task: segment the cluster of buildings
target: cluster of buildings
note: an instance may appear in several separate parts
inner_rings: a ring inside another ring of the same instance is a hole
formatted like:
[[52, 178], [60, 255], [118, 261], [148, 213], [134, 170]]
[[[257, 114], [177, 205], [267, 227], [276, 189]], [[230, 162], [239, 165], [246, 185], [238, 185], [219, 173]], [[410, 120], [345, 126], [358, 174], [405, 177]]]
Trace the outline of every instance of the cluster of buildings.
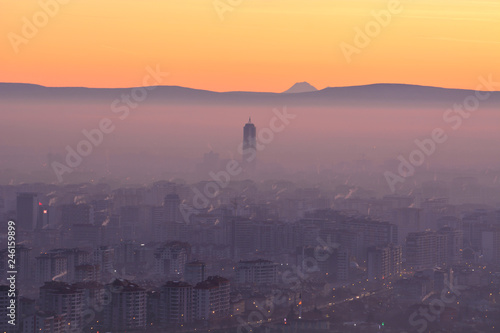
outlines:
[[212, 320], [216, 319], [227, 318], [231, 314], [230, 301], [230, 284], [229, 280], [218, 276], [212, 276], [198, 283], [194, 286], [186, 282], [180, 281], [170, 281], [163, 285], [160, 292], [160, 302], [159, 321], [159, 325], [166, 327], [196, 321]]
[[[472, 285], [485, 282], [485, 277], [476, 273], [473, 267], [494, 270], [500, 259], [500, 211], [484, 205], [451, 203], [447, 197], [436, 197], [437, 189], [427, 196], [425, 187], [418, 196], [389, 195], [376, 199], [360, 190], [340, 185], [333, 190], [323, 187], [303, 188], [289, 181], [255, 183], [248, 180], [235, 180], [223, 187], [219, 186], [216, 197], [204, 192], [211, 184], [206, 181], [189, 185], [163, 181], [144, 186], [114, 188], [106, 184], [53, 185], [31, 184], [0, 186], [0, 215], [3, 220], [15, 219], [17, 235], [16, 258], [20, 332], [66, 332], [69, 326], [89, 331], [162, 329], [171, 327], [206, 328], [235, 323], [236, 317], [259, 310], [257, 306], [278, 292], [283, 301], [275, 315], [290, 318], [302, 318], [302, 303], [312, 318], [324, 315], [311, 304], [326, 307], [335, 305], [325, 298], [345, 297], [345, 302], [381, 293], [378, 288], [387, 288], [398, 302], [420, 302], [455, 284]], [[0, 249], [0, 285], [7, 282], [7, 251]], [[349, 286], [358, 297], [330, 293], [340, 286]], [[252, 126], [245, 129], [246, 150], [254, 147]], [[6, 287], [0, 288], [1, 311], [8, 300]], [[283, 282], [291, 277], [299, 283], [293, 286]], [[255, 161], [245, 167], [255, 168]], [[208, 204], [199, 206], [197, 200]]]
[[[45, 332], [58, 333], [67, 332], [69, 327], [73, 330], [95, 332], [102, 330], [144, 330], [148, 328], [169, 328], [179, 325], [198, 322], [211, 322], [229, 317], [231, 313], [230, 304], [230, 281], [220, 276], [210, 276], [194, 285], [181, 281], [169, 281], [159, 287], [144, 287], [124, 279], [116, 279], [106, 284], [94, 281], [71, 283], [59, 281], [49, 281], [39, 288], [39, 294], [36, 301], [23, 297], [17, 297], [19, 318], [15, 328], [18, 332]], [[8, 288], [0, 286], [0, 301], [3, 316], [9, 302]], [[2, 330], [11, 332], [13, 327], [2, 321]]]

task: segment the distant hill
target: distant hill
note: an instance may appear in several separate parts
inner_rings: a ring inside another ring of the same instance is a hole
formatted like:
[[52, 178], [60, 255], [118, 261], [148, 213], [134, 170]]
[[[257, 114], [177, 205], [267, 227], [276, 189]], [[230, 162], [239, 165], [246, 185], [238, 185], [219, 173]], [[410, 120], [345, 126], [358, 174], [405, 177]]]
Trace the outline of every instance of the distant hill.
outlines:
[[[179, 104], [228, 105], [267, 105], [275, 107], [280, 105], [297, 106], [345, 106], [396, 107], [413, 108], [419, 106], [429, 106], [447, 108], [457, 103], [462, 103], [467, 96], [474, 95], [475, 91], [400, 84], [374, 84], [361, 86], [333, 87], [302, 93], [233, 92], [217, 92], [174, 86], [159, 86], [148, 92], [148, 97], [143, 103], [152, 104], [175, 105]], [[130, 93], [131, 88], [114, 88], [46, 87], [32, 84], [0, 83], [0, 102], [9, 101], [32, 103], [48, 102], [52, 103], [63, 102], [86, 103], [110, 103], [124, 94]], [[481, 106], [500, 106], [500, 92], [493, 92], [487, 100], [481, 102]], [[298, 88], [291, 91], [299, 91], [299, 88], [304, 88], [305, 84], [295, 84]]]
[[307, 82], [297, 82], [299, 83], [295, 83], [292, 87], [282, 93], [300, 93], [317, 91], [317, 89], [313, 86], [311, 85]]

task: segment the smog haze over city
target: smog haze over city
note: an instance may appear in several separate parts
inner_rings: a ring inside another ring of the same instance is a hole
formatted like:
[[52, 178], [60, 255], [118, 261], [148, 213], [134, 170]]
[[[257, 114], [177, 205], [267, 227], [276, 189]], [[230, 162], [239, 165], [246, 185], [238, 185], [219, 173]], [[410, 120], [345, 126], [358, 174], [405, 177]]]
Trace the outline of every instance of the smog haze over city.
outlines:
[[500, 332], [500, 154], [500, 0], [441, 0], [85, 0], [37, 0], [22, 1], [0, 0], [0, 327], [0, 332], [91, 333], [102, 332], [201, 333], [468, 332]]

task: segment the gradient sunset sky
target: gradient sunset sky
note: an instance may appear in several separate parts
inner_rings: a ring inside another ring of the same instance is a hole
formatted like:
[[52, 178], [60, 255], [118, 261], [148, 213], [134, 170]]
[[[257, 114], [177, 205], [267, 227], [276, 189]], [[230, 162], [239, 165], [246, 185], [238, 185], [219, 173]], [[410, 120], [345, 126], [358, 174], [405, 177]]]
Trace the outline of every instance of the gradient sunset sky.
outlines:
[[34, 83], [49, 86], [120, 87], [140, 86], [145, 73], [145, 67], [159, 64], [162, 70], [171, 73], [165, 84], [220, 91], [240, 90], [282, 92], [296, 82], [306, 81], [319, 88], [376, 83], [404, 83], [456, 88], [475, 89], [480, 76], [500, 77], [500, 1], [454, 0], [401, 0], [402, 12], [392, 17], [391, 23], [348, 63], [339, 47], [342, 42], [354, 45], [355, 27], [363, 28], [373, 19], [369, 12], [387, 9], [389, 1], [365, 0], [244, 0], [221, 18], [215, 9], [213, 0], [67, 0], [39, 31], [15, 52], [9, 39], [12, 33], [22, 36], [23, 16], [30, 20], [41, 8], [38, 1], [0, 0], [0, 82]]

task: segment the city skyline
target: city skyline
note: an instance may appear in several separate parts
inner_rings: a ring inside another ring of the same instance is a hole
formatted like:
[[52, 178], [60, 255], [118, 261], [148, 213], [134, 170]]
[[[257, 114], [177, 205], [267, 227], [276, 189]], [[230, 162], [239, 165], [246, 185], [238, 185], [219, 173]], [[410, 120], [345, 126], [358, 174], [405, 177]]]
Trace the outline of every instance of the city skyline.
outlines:
[[0, 333], [135, 333], [377, 333], [498, 333], [500, 325], [500, 83], [500, 0], [40, 0], [26, 1], [0, 0], [0, 269]]

